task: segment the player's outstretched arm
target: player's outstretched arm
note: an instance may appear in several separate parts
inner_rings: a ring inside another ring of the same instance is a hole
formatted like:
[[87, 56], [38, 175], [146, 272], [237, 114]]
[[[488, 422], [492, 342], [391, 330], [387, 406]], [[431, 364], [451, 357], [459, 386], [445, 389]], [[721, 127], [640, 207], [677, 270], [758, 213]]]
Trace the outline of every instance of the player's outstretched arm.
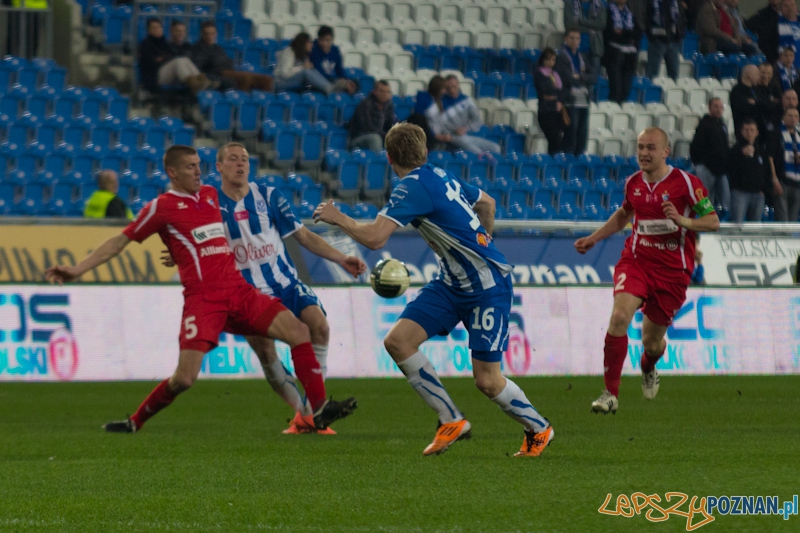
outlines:
[[633, 217], [633, 211], [629, 212], [620, 207], [615, 211], [603, 225], [590, 235], [579, 239], [575, 241], [574, 245], [576, 249], [580, 254], [584, 254], [589, 250], [598, 242], [623, 230]]
[[78, 278], [86, 272], [99, 266], [121, 253], [131, 240], [121, 232], [118, 236], [111, 237], [94, 250], [82, 261], [78, 265], [72, 266], [55, 266], [47, 269], [45, 273], [45, 278], [52, 283], [57, 283], [60, 285], [65, 282], [70, 282]]
[[317, 256], [327, 259], [339, 265], [350, 273], [355, 278], [367, 270], [366, 264], [359, 258], [352, 256], [348, 256], [333, 247], [320, 236], [311, 231], [307, 227], [303, 227], [292, 235], [299, 244]]
[[495, 218], [496, 206], [496, 201], [484, 191], [481, 191], [481, 194], [478, 200], [473, 207], [473, 209], [478, 217], [483, 227], [489, 235], [492, 235]]
[[316, 222], [323, 221], [340, 227], [342, 231], [359, 243], [373, 250], [383, 247], [391, 235], [399, 226], [392, 220], [379, 215], [372, 223], [359, 223], [337, 209], [331, 200], [318, 205], [313, 215]]

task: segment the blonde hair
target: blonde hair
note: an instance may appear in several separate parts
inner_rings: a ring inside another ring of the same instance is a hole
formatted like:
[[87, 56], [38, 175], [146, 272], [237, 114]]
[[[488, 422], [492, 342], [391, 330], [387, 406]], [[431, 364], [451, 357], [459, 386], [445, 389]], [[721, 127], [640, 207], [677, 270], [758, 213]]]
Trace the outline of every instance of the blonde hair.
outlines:
[[670, 144], [669, 141], [669, 137], [667, 133], [662, 129], [658, 127], [648, 127], [643, 130], [640, 135], [658, 134], [661, 138], [664, 147], [669, 148]]
[[401, 122], [394, 125], [387, 134], [385, 140], [385, 148], [394, 165], [406, 169], [412, 169], [423, 165], [427, 160], [427, 138], [423, 129], [416, 125], [405, 122]]
[[218, 163], [222, 163], [224, 159], [227, 154], [227, 149], [236, 147], [241, 148], [247, 151], [246, 147], [242, 143], [236, 142], [229, 142], [224, 145], [218, 149], [216, 159]]

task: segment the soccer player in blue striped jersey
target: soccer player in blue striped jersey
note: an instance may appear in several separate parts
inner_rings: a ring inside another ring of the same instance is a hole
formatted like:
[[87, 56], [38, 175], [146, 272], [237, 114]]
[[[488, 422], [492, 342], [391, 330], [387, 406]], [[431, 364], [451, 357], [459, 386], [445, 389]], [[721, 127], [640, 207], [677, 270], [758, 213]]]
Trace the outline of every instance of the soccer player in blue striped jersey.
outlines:
[[[223, 179], [219, 201], [226, 236], [237, 266], [246, 281], [264, 293], [276, 297], [305, 324], [309, 327], [312, 345], [324, 377], [327, 372], [327, 357], [329, 337], [329, 328], [323, 307], [313, 290], [301, 281], [283, 242], [284, 238], [291, 236], [311, 252], [339, 265], [355, 277], [366, 271], [366, 266], [361, 259], [343, 254], [307, 228], [296, 216], [289, 201], [275, 188], [249, 182], [249, 155], [244, 146], [238, 143], [229, 143], [219, 149], [217, 156], [217, 169]], [[299, 433], [314, 432], [328, 434], [335, 433], [329, 427], [321, 430], [314, 427], [311, 407], [304, 396], [300, 395], [293, 377], [286, 371], [278, 357], [273, 340], [265, 337], [247, 337], [248, 342], [258, 356], [270, 385], [297, 413], [285, 433]]]
[[461, 321], [468, 331], [476, 386], [509, 416], [524, 426], [524, 441], [516, 456], [538, 456], [553, 438], [554, 432], [548, 421], [537, 412], [520, 388], [500, 373], [500, 362], [508, 342], [508, 324], [513, 292], [510, 274], [512, 268], [492, 242], [495, 202], [490, 196], [441, 169], [427, 163], [426, 137], [422, 129], [412, 124], [399, 123], [388, 132], [385, 143], [389, 162], [401, 181], [392, 192], [389, 202], [372, 223], [359, 223], [343, 214], [330, 202], [319, 204], [313, 218], [338, 226], [354, 240], [371, 249], [382, 248], [395, 229], [411, 223], [437, 254], [440, 268], [438, 277], [426, 285], [403, 312], [384, 340], [385, 347], [414, 389], [439, 416], [439, 426], [433, 441], [424, 451], [423, 455], [435, 455], [446, 451], [454, 442], [471, 436], [471, 426], [449, 396], [431, 363], [418, 348], [431, 336], [448, 333]]

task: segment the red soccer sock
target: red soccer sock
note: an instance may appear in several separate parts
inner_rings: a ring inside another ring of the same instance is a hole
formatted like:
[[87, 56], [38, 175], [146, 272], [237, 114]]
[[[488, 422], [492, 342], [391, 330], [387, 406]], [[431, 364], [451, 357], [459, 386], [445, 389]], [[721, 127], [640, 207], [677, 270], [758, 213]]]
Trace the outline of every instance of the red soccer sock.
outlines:
[[291, 355], [297, 377], [303, 386], [306, 396], [310, 403], [314, 412], [325, 403], [326, 391], [320, 366], [310, 342], [306, 342], [295, 347], [291, 351]]
[[621, 374], [627, 355], [628, 339], [627, 335], [616, 337], [607, 334], [605, 338], [604, 353], [604, 380], [608, 391], [615, 396], [618, 396]]
[[641, 360], [641, 370], [646, 373], [652, 371], [660, 358], [664, 355], [666, 348], [666, 342], [665, 345], [664, 350], [662, 350], [660, 354], [656, 355], [652, 355], [645, 352]]
[[172, 403], [175, 397], [169, 387], [169, 378], [158, 384], [139, 407], [136, 413], [130, 418], [136, 426], [137, 430], [141, 428], [147, 420]]

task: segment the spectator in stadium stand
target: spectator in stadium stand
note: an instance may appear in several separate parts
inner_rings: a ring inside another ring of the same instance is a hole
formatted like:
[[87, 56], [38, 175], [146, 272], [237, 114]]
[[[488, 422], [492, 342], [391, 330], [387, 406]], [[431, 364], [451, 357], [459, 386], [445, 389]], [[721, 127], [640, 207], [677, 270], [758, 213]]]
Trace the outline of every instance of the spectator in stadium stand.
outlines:
[[770, 122], [767, 127], [768, 136], [780, 136], [780, 131], [783, 124], [783, 116], [786, 109], [793, 108], [798, 108], [798, 97], [797, 92], [793, 89], [789, 89], [784, 91], [781, 97], [781, 105], [775, 109], [773, 111], [770, 117]]
[[666, 350], [665, 333], [684, 303], [694, 266], [696, 232], [715, 231], [719, 228], [719, 220], [700, 180], [692, 175], [668, 165], [666, 159], [670, 152], [668, 135], [659, 128], [647, 128], [639, 136], [637, 142], [637, 157], [641, 170], [625, 181], [624, 202], [597, 231], [575, 241], [574, 246], [579, 253], [584, 254], [600, 241], [618, 233], [633, 220], [633, 229], [614, 271], [614, 304], [604, 344], [604, 378], [606, 389], [591, 405], [592, 411], [599, 413], [617, 412], [619, 404], [618, 398], [621, 372], [628, 354], [628, 328], [636, 311], [641, 308], [644, 315], [641, 334], [644, 351], [641, 361], [642, 391], [645, 399], [654, 399], [661, 383], [655, 366]]
[[774, 213], [776, 222], [797, 222], [800, 215], [800, 132], [798, 128], [800, 117], [796, 108], [789, 108], [784, 113], [784, 120], [781, 130], [781, 136], [778, 143], [773, 148], [775, 168], [778, 179], [778, 183], [774, 182]]
[[383, 141], [389, 130], [396, 121], [391, 88], [387, 80], [379, 80], [369, 95], [360, 102], [356, 108], [350, 123], [350, 140], [349, 145], [350, 149], [367, 149], [377, 153], [383, 150]]
[[730, 102], [737, 138], [741, 131], [742, 121], [747, 118], [755, 119], [759, 127], [759, 131], [768, 131], [766, 125], [769, 118], [780, 107], [779, 103], [773, 102], [761, 92], [756, 90], [761, 78], [758, 66], [751, 63], [742, 68], [739, 83], [733, 86], [729, 95]]
[[[312, 253], [339, 265], [355, 278], [366, 271], [366, 264], [359, 257], [348, 256], [329, 245], [323, 238], [309, 230], [295, 215], [288, 201], [278, 189], [249, 182], [249, 155], [244, 146], [238, 143], [229, 143], [218, 149], [216, 166], [221, 178], [220, 210], [229, 246], [233, 250], [237, 268], [245, 275], [245, 279], [263, 293], [280, 299], [283, 304], [309, 328], [312, 346], [322, 372], [323, 380], [327, 375], [329, 327], [321, 302], [312, 289], [301, 282], [283, 240], [291, 236], [302, 246]], [[286, 372], [276, 352], [274, 340], [266, 337], [245, 337], [260, 361], [269, 383], [278, 394], [296, 413], [286, 434], [309, 433], [336, 434], [331, 428], [320, 430], [315, 428], [311, 408], [306, 398], [301, 396], [292, 376]], [[261, 250], [272, 249], [275, 253], [249, 254], [244, 250]]]
[[610, 93], [608, 99], [621, 104], [626, 101], [631, 89], [632, 81], [636, 71], [638, 59], [638, 48], [642, 33], [636, 22], [635, 16], [629, 8], [627, 0], [611, 0], [608, 5], [608, 21], [604, 35], [605, 49], [603, 60], [608, 76]]
[[731, 19], [731, 23], [735, 26], [740, 37], [743, 41], [742, 46], [746, 44], [752, 47], [753, 53], [748, 55], [763, 55], [763, 54], [758, 44], [751, 39], [741, 15], [738, 7], [740, 0], [725, 0], [728, 14]]
[[553, 155], [562, 151], [562, 140], [566, 126], [563, 116], [568, 115], [563, 103], [568, 96], [560, 76], [553, 68], [556, 61], [556, 52], [551, 48], [544, 48], [537, 62], [537, 67], [534, 71], [534, 81], [539, 99], [539, 103], [537, 116], [540, 127], [548, 142], [548, 154]]
[[596, 74], [600, 72], [600, 61], [605, 52], [603, 38], [607, 22], [607, 9], [605, 0], [564, 0], [564, 28], [577, 28], [579, 32], [587, 34], [589, 39], [592, 70]]
[[174, 57], [187, 57], [191, 59], [191, 44], [186, 40], [187, 35], [186, 26], [183, 22], [174, 19], [170, 25], [170, 38], [168, 42], [170, 50]]
[[336, 86], [315, 69], [309, 58], [313, 44], [309, 34], [302, 32], [297, 34], [288, 46], [277, 54], [277, 62], [274, 73], [275, 77], [275, 87], [277, 92], [289, 91], [302, 92], [308, 86], [327, 95], [331, 94], [337, 90]]
[[708, 196], [713, 205], [722, 205], [724, 209], [728, 209], [730, 204], [730, 195], [728, 179], [726, 173], [726, 160], [729, 152], [728, 129], [723, 118], [724, 104], [720, 98], [714, 97], [709, 100], [708, 107], [709, 112], [701, 120], [696, 130], [690, 146], [690, 156], [698, 177], [708, 192]]
[[768, 187], [772, 186], [772, 174], [770, 160], [759, 136], [758, 126], [753, 119], [746, 119], [743, 123], [739, 141], [733, 146], [727, 159], [727, 171], [731, 194], [730, 221], [734, 223], [751, 222], [761, 222], [765, 203], [765, 193]]
[[440, 125], [443, 133], [450, 135], [450, 143], [454, 145], [459, 149], [476, 154], [482, 154], [486, 152], [500, 153], [501, 149], [497, 143], [469, 133], [479, 131], [483, 125], [478, 107], [472, 98], [462, 93], [460, 89], [460, 80], [452, 74], [445, 77], [445, 90], [442, 97], [443, 112], [440, 116]]
[[186, 85], [194, 93], [207, 89], [210, 85], [210, 81], [188, 57], [175, 57], [169, 44], [164, 37], [163, 26], [160, 20], [151, 17], [147, 22], [147, 30], [148, 34], [139, 45], [138, 53], [141, 84], [147, 90], [153, 93], [157, 93], [161, 91], [162, 86]]
[[749, 56], [758, 53], [758, 47], [752, 44], [746, 34], [740, 34], [739, 29], [728, 9], [728, 2], [724, 0], [707, 0], [700, 9], [697, 16], [696, 29], [700, 39], [700, 51], [704, 54], [719, 52], [726, 54], [736, 54], [743, 53]]
[[778, 25], [780, 14], [780, 6], [781, 0], [768, 0], [768, 5], [757, 12], [746, 21], [746, 27], [757, 35], [757, 41], [760, 48], [768, 61], [775, 63], [778, 58], [778, 45], [779, 41], [778, 32]]
[[793, 88], [800, 78], [800, 70], [794, 65], [795, 53], [794, 46], [788, 45], [780, 48], [779, 60], [776, 64], [781, 85], [782, 92]]
[[248, 92], [254, 89], [267, 92], [272, 91], [274, 83], [271, 76], [253, 72], [237, 71], [233, 61], [228, 55], [223, 47], [217, 44], [218, 32], [214, 21], [205, 21], [201, 26], [201, 32], [200, 39], [192, 46], [191, 57], [201, 71], [216, 83], [216, 88], [223, 91], [232, 88], [242, 91]]
[[427, 456], [443, 453], [456, 441], [471, 437], [471, 425], [450, 398], [431, 362], [419, 348], [430, 337], [448, 333], [463, 320], [468, 332], [475, 386], [506, 414], [524, 427], [524, 441], [515, 456], [539, 456], [554, 437], [554, 431], [548, 420], [536, 411], [520, 387], [501, 374], [501, 361], [507, 348], [510, 309], [513, 292], [511, 267], [492, 241], [491, 235], [494, 224], [495, 201], [486, 193], [446, 171], [428, 164], [425, 134], [419, 126], [400, 122], [386, 136], [387, 159], [400, 181], [394, 189], [389, 202], [372, 222], [358, 222], [343, 214], [332, 202], [322, 203], [315, 209], [314, 218], [337, 226], [355, 241], [371, 249], [381, 248], [396, 230], [412, 223], [437, 254], [441, 267], [440, 273], [419, 292], [416, 298], [408, 303], [384, 340], [384, 346], [417, 394], [438, 414], [439, 425], [434, 440], [422, 453]]
[[646, 32], [648, 39], [648, 51], [646, 71], [646, 76], [653, 79], [659, 76], [662, 58], [665, 62], [668, 76], [676, 81], [679, 74], [679, 55], [682, 51], [682, 42], [686, 29], [686, 22], [683, 4], [678, 0], [646, 0]]
[[319, 28], [316, 41], [314, 41], [310, 55], [310, 60], [316, 70], [328, 79], [340, 91], [345, 91], [349, 94], [354, 94], [357, 90], [357, 84], [352, 80], [348, 79], [344, 71], [342, 56], [339, 47], [333, 44], [334, 38], [334, 34], [333, 29], [329, 26], [324, 25]]
[[563, 47], [558, 53], [555, 67], [568, 93], [568, 99], [565, 103], [570, 117], [570, 126], [566, 127], [562, 147], [563, 151], [577, 156], [585, 153], [588, 137], [589, 104], [592, 88], [597, 80], [597, 74], [588, 58], [579, 51], [581, 36], [579, 31], [573, 28], [565, 31]]
[[321, 369], [311, 344], [308, 328], [275, 298], [261, 293], [254, 287], [248, 284], [237, 269], [234, 257], [227, 243], [215, 188], [201, 183], [200, 159], [195, 148], [174, 144], [164, 154], [164, 167], [173, 188], [146, 205], [136, 220], [131, 222], [120, 234], [104, 241], [76, 266], [56, 266], [46, 269], [45, 277], [52, 283], [70, 282], [119, 255], [132, 240], [140, 242], [157, 232], [178, 266], [184, 290], [184, 308], [179, 337], [180, 352], [177, 369], [172, 376], [158, 384], [132, 416], [125, 420], [106, 423], [104, 427], [107, 432], [133, 433], [141, 429], [146, 421], [173, 402], [177, 396], [192, 387], [198, 377], [205, 354], [216, 348], [220, 333], [224, 331], [235, 334], [266, 336], [286, 342], [290, 347], [296, 372], [314, 412], [313, 418], [316, 429], [324, 429], [335, 420], [350, 415], [357, 405], [354, 397], [341, 402], [327, 400]]
[[117, 173], [112, 170], [101, 170], [97, 176], [97, 181], [98, 189], [94, 191], [86, 202], [84, 210], [84, 217], [97, 219], [108, 218], [122, 218], [133, 219], [133, 214], [122, 199], [117, 194], [119, 190], [119, 183]]
[[441, 150], [446, 150], [451, 137], [449, 134], [441, 133], [441, 115], [443, 110], [442, 97], [445, 87], [445, 78], [435, 74], [429, 81], [427, 91], [418, 91], [414, 110], [409, 117], [407, 122], [418, 125], [426, 132], [428, 151]]
[[[778, 43], [779, 47], [784, 47], [791, 46], [796, 50], [800, 49], [800, 22], [798, 19], [798, 9], [795, 0], [782, 0], [781, 5], [781, 15], [778, 22]], [[796, 67], [800, 68], [800, 59], [796, 53], [794, 63]]]
[[[774, 74], [774, 69], [773, 65], [765, 61], [758, 65], [759, 71], [759, 82], [756, 87], [756, 91], [759, 99], [771, 102], [774, 113], [781, 113], [781, 103], [783, 91], [781, 88], [780, 82]], [[767, 128], [770, 128], [771, 121], [767, 120]]]

